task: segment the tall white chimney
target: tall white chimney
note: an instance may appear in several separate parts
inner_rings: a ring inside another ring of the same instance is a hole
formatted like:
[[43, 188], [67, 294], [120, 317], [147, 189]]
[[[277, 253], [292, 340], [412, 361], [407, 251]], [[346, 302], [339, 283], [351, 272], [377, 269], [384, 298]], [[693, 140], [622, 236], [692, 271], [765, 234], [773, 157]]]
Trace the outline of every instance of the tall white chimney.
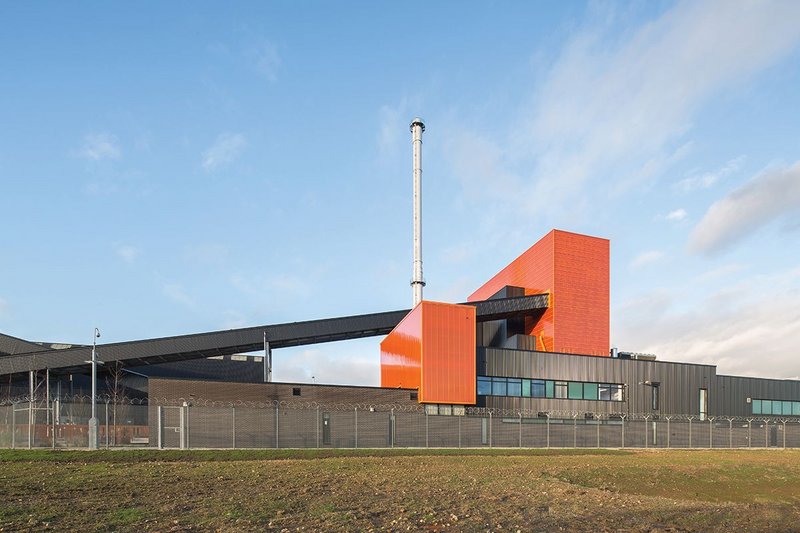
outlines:
[[410, 130], [412, 134], [413, 160], [413, 275], [411, 283], [413, 294], [413, 306], [415, 307], [423, 300], [423, 288], [425, 284], [423, 279], [421, 245], [421, 206], [422, 150], [422, 133], [426, 128], [420, 117], [415, 117], [410, 124]]

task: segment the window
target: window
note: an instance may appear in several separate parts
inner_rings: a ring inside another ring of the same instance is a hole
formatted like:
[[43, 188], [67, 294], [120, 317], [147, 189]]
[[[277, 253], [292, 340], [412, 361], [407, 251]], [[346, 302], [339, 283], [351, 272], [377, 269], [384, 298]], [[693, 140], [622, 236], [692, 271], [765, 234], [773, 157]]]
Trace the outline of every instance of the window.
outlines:
[[598, 389], [599, 387], [599, 399], [602, 400], [611, 400], [610, 385], [608, 384], [599, 384]]
[[301, 396], [301, 389], [302, 388], [296, 387], [292, 389], [292, 395], [295, 396]]
[[586, 382], [497, 377], [477, 376], [477, 394], [484, 396], [495, 396], [549, 398], [583, 400], [623, 401], [624, 384], [602, 384]]
[[568, 382], [568, 395], [569, 399], [583, 399], [583, 384], [579, 382]]
[[444, 405], [439, 405], [438, 414], [441, 415], [445, 415], [450, 416], [453, 414], [453, 410], [452, 405], [446, 405], [442, 404]]
[[413, 391], [415, 392], [410, 392], [410, 400], [418, 400], [418, 391]]
[[752, 414], [756, 415], [779, 416], [800, 416], [800, 401], [773, 400], [759, 399], [752, 399], [751, 404]]
[[756, 399], [752, 400], [752, 414], [761, 414], [762, 412], [762, 401], [760, 400], [754, 400]]
[[699, 419], [702, 421], [706, 420], [707, 413], [708, 409], [708, 403], [707, 405], [708, 397], [708, 390], [702, 387], [699, 391]]
[[478, 381], [477, 392], [478, 395], [492, 395], [492, 382], [491, 378], [483, 377], [478, 377]]
[[659, 405], [660, 401], [659, 394], [659, 384], [654, 383], [651, 387], [652, 391], [652, 404], [651, 406], [653, 411], [659, 410]]
[[598, 400], [598, 384], [594, 383], [583, 383], [583, 389], [584, 399], [591, 400]]

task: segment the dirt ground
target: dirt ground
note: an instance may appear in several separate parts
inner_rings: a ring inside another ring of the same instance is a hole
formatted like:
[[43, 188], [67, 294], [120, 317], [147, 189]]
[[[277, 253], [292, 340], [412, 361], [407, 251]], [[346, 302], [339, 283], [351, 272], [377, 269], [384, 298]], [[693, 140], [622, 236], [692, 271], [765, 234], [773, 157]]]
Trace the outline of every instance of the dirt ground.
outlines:
[[63, 452], [0, 450], [0, 531], [128, 531], [135, 532], [222, 531], [509, 531], [513, 532], [560, 531], [662, 532], [669, 531], [800, 531], [800, 450], [696, 450], [676, 451], [537, 450], [213, 451], [169, 452], [149, 451]]

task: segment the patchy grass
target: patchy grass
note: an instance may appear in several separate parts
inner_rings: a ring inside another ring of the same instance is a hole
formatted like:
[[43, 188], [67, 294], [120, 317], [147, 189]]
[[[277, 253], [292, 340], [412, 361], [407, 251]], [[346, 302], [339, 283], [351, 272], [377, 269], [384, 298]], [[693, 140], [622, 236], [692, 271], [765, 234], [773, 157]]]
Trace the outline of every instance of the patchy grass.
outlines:
[[595, 450], [401, 450], [369, 450], [97, 451], [0, 451], [0, 531], [269, 531], [292, 530], [339, 531], [398, 530], [425, 531], [550, 531], [562, 529], [569, 531], [793, 531], [800, 521], [800, 450], [635, 451]]

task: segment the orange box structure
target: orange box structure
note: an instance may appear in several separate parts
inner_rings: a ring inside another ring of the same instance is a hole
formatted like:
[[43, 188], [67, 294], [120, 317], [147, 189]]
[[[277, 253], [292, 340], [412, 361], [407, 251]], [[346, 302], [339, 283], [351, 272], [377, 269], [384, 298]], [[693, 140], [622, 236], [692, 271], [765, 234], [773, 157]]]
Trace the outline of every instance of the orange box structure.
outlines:
[[381, 387], [417, 388], [419, 403], [471, 405], [476, 403], [476, 311], [473, 306], [450, 304], [428, 301], [421, 301], [381, 343]]
[[550, 293], [549, 307], [539, 319], [527, 319], [524, 333], [537, 337], [537, 349], [545, 351], [603, 356], [609, 356], [610, 335], [609, 330], [610, 280], [609, 263], [609, 240], [557, 230], [553, 230], [545, 236], [472, 294], [467, 301], [486, 300], [506, 286], [523, 287], [526, 295]]

